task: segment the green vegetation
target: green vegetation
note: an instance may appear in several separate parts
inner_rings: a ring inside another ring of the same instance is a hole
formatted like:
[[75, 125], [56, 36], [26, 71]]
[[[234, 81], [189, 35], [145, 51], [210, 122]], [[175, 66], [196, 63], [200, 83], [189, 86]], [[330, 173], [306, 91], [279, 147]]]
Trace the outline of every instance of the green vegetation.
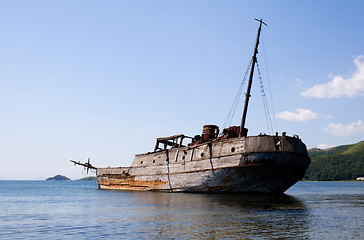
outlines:
[[345, 151], [342, 153], [346, 155], [350, 154], [354, 154], [353, 155], [355, 154], [364, 155], [364, 141], [362, 141], [354, 145]]
[[79, 181], [96, 181], [97, 179], [97, 177], [95, 176], [91, 176], [83, 178], [76, 180]]
[[311, 159], [311, 163], [309, 167], [303, 180], [316, 181], [337, 181], [356, 180], [357, 177], [364, 177], [364, 140], [356, 144], [346, 145], [331, 148], [327, 149], [318, 149], [316, 148], [308, 150], [308, 153]]
[[55, 181], [59, 181], [70, 180], [70, 179], [64, 176], [60, 175], [56, 175], [56, 176], [48, 178], [45, 180]]

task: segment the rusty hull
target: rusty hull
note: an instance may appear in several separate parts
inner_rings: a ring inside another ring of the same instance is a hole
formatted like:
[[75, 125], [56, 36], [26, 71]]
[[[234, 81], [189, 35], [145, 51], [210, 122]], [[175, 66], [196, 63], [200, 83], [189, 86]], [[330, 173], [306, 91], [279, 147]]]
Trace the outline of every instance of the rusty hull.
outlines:
[[281, 136], [254, 136], [250, 137], [242, 137], [210, 142], [191, 147], [183, 147], [136, 155], [131, 167], [105, 168], [97, 168], [97, 175], [100, 189], [117, 190], [155, 191], [178, 192], [219, 192], [282, 193], [298, 181], [302, 179], [310, 162], [305, 145], [297, 137]]

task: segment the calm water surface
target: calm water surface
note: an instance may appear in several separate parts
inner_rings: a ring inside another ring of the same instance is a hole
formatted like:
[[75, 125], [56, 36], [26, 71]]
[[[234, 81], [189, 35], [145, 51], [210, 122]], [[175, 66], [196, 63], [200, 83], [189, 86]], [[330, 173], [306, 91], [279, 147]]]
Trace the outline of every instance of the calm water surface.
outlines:
[[282, 196], [204, 194], [136, 192], [122, 192], [98, 190], [96, 182], [85, 182], [69, 181], [63, 182], [41, 181], [0, 181], [0, 239], [272, 239], [276, 238], [309, 239], [364, 239], [364, 182], [299, 182]]

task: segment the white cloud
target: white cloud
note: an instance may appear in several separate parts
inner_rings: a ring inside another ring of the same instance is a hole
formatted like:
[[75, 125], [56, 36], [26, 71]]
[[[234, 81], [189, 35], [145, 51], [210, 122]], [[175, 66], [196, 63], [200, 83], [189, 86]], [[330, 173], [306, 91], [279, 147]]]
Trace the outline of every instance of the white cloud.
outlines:
[[329, 148], [329, 145], [327, 144], [319, 144], [318, 147], [320, 149], [325, 149]]
[[358, 133], [364, 133], [364, 123], [360, 120], [356, 121], [358, 122], [353, 122], [347, 125], [342, 125], [341, 123], [335, 124], [336, 123], [331, 123], [327, 126], [329, 127], [324, 128], [324, 131], [336, 136], [350, 136], [354, 135]]
[[276, 117], [289, 121], [306, 121], [317, 118], [320, 115], [318, 114], [313, 112], [309, 109], [302, 109], [300, 108], [295, 111], [297, 112], [291, 112], [287, 111], [278, 113], [277, 112]]
[[324, 98], [348, 97], [353, 97], [359, 95], [364, 95], [364, 61], [360, 60], [364, 58], [364, 56], [361, 55], [354, 59], [355, 66], [357, 66], [357, 70], [353, 74], [351, 78], [343, 79], [345, 78], [339, 75], [333, 76], [331, 73], [329, 76], [333, 80], [324, 84], [316, 85], [312, 87], [301, 93], [301, 96], [309, 97]]

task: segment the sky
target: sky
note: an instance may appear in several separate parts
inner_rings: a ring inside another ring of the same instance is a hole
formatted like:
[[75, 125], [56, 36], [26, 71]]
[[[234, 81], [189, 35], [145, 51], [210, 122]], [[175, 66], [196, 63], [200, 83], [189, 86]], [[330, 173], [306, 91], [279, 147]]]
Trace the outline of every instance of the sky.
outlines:
[[[333, 0], [222, 1], [210, 0], [51, 0], [0, 0], [0, 179], [21, 180], [41, 180], [59, 174], [75, 179], [87, 176], [83, 168], [70, 164], [69, 159], [85, 162], [89, 158], [96, 167], [130, 166], [135, 154], [153, 151], [156, 138], [179, 134], [192, 136], [202, 133], [202, 125], [215, 123], [222, 129], [227, 121], [232, 125], [240, 125], [244, 96], [242, 92], [231, 122], [226, 120], [232, 107], [251, 59], [259, 23], [253, 19], [262, 19], [268, 26], [263, 26], [258, 56], [259, 72], [256, 68], [246, 122], [250, 134], [285, 132], [290, 136], [297, 134], [308, 148], [326, 148], [346, 144], [352, 144], [364, 140], [364, 2], [360, 0], [337, 1]], [[262, 81], [272, 128], [267, 124], [259, 77]]]

